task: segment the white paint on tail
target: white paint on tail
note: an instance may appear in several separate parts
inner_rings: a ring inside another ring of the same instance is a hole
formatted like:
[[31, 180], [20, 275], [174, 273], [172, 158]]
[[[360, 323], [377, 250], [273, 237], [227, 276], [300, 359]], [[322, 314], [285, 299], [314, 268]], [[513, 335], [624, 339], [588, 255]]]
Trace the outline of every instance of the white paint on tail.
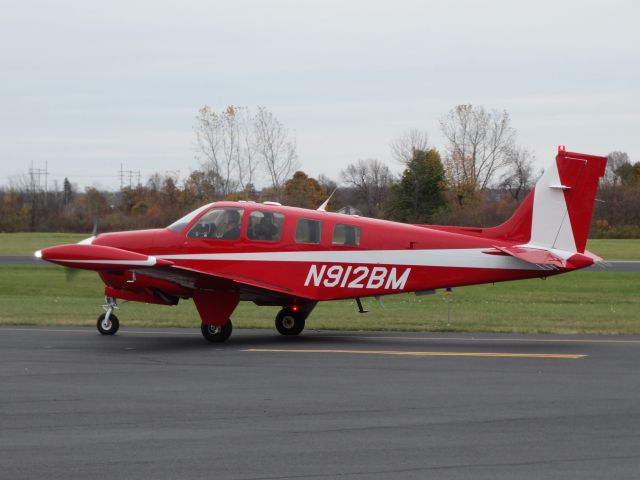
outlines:
[[561, 184], [556, 160], [544, 173], [535, 186], [532, 218], [531, 237], [528, 245], [536, 248], [549, 249], [553, 248], [566, 251], [576, 252], [576, 245], [568, 213], [568, 208], [563, 191], [570, 188]]

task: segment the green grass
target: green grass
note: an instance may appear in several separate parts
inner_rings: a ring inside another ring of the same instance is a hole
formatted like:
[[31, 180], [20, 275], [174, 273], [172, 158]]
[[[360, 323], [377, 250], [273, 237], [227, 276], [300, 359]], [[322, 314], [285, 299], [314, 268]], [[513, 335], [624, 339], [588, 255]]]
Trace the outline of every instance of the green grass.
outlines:
[[598, 255], [606, 260], [640, 260], [640, 239], [590, 239], [587, 244], [587, 249]]
[[[528, 333], [532, 332], [640, 334], [640, 273], [577, 272], [549, 278], [458, 288], [451, 295], [451, 319], [447, 319], [447, 296], [441, 291], [434, 295], [417, 297], [411, 293], [382, 297], [383, 309], [372, 299], [364, 299], [364, 305], [370, 312], [364, 315], [358, 314], [353, 300], [320, 303], [307, 321], [308, 329], [439, 331], [508, 332]], [[103, 286], [95, 273], [81, 271], [71, 283], [66, 282], [63, 269], [58, 267], [4, 266], [0, 268], [0, 325], [93, 325], [101, 309]], [[185, 301], [174, 307], [130, 303], [123, 306], [118, 315], [123, 325], [134, 327], [199, 327], [199, 319], [192, 301]], [[259, 307], [244, 301], [232, 316], [235, 328], [273, 328], [273, 320], [278, 309], [274, 307]]]
[[90, 236], [91, 234], [46, 233], [0, 233], [0, 255], [32, 255], [35, 251], [46, 247], [70, 243], [75, 243]]
[[[35, 251], [44, 247], [68, 243], [75, 243], [90, 236], [90, 234], [40, 233], [0, 233], [0, 255], [32, 255]], [[588, 242], [588, 249], [607, 260], [640, 260], [640, 239], [593, 239]]]

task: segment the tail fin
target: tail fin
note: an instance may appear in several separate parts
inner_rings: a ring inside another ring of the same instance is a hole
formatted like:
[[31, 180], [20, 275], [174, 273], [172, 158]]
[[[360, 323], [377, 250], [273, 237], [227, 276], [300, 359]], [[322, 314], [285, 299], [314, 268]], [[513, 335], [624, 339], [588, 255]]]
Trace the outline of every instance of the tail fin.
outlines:
[[510, 219], [501, 225], [483, 230], [483, 236], [507, 239], [546, 249], [553, 248], [573, 252], [584, 253], [591, 221], [599, 178], [604, 175], [607, 159], [603, 157], [564, 151], [564, 147], [560, 145], [555, 162], [544, 173], [528, 196]]

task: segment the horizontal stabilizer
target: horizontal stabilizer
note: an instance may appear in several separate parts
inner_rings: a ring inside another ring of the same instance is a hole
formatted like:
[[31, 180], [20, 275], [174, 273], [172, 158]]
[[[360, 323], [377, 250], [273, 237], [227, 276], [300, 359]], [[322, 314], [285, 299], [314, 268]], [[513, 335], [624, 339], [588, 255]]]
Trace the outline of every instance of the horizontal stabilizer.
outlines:
[[551, 269], [566, 268], [566, 261], [547, 250], [516, 246], [512, 247], [501, 247], [497, 246], [490, 250], [483, 251], [483, 253], [498, 255], [508, 255], [519, 259], [529, 263], [534, 264], [546, 269]]
[[496, 246], [491, 249], [482, 251], [486, 254], [510, 256], [547, 270], [570, 269], [584, 268], [602, 260], [601, 258], [587, 251], [584, 253], [575, 253], [564, 259], [549, 250], [524, 246], [518, 246], [504, 247]]

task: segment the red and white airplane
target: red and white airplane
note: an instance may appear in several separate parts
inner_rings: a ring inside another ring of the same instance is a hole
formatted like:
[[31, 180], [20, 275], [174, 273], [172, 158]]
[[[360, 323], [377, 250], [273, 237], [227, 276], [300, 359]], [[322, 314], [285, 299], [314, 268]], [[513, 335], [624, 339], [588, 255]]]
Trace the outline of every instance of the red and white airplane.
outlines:
[[556, 159], [511, 218], [501, 225], [489, 228], [413, 225], [327, 212], [322, 205], [317, 211], [290, 207], [271, 202], [216, 202], [201, 207], [163, 229], [99, 234], [77, 244], [49, 247], [35, 253], [37, 257], [63, 266], [97, 271], [105, 285], [106, 312], [98, 318], [97, 327], [100, 333], [110, 335], [118, 331], [119, 321], [113, 313], [117, 299], [175, 306], [180, 299], [193, 299], [201, 318], [202, 335], [211, 342], [224, 342], [232, 332], [231, 315], [241, 299], [257, 304], [282, 307], [275, 320], [277, 330], [284, 335], [298, 335], [304, 328], [306, 319], [319, 301], [356, 298], [361, 311], [360, 297], [433, 290], [439, 288], [549, 276], [586, 267], [601, 259], [585, 250], [599, 178], [604, 175], [607, 158], [570, 152], [560, 146]]

